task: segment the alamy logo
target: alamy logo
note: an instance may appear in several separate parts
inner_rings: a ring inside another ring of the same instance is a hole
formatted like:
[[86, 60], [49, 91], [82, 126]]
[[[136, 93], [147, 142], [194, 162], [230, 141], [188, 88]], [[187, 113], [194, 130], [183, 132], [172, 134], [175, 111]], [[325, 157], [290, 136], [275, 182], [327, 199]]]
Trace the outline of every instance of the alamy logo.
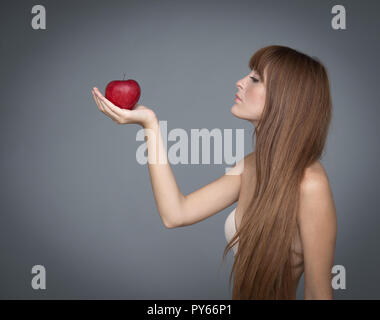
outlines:
[[44, 266], [42, 265], [36, 265], [32, 267], [31, 273], [36, 275], [32, 278], [31, 285], [34, 290], [38, 290], [40, 289], [45, 290], [46, 288], [46, 270]]
[[36, 14], [32, 19], [31, 24], [32, 28], [36, 30], [41, 29], [46, 29], [46, 10], [44, 6], [42, 5], [34, 5], [32, 8], [31, 12], [32, 14]]
[[331, 283], [334, 290], [335, 289], [346, 289], [346, 271], [344, 266], [342, 265], [334, 265], [332, 269], [332, 273], [334, 274], [337, 273], [332, 279]]
[[[211, 149], [210, 142], [211, 137], [213, 138], [214, 154], [214, 164], [222, 164], [224, 159], [225, 163], [232, 166], [244, 157], [244, 129], [236, 129], [236, 149], [235, 156], [233, 156], [233, 129], [224, 129], [223, 131], [217, 128], [211, 130], [205, 129], [191, 129], [190, 144], [191, 155], [189, 160], [188, 150], [189, 144], [189, 138], [187, 132], [183, 129], [179, 128], [173, 129], [167, 132], [167, 121], [159, 121], [159, 127], [162, 138], [163, 146], [157, 143], [155, 130], [143, 128], [138, 131], [136, 135], [136, 141], [144, 141], [146, 136], [152, 141], [152, 152], [145, 156], [148, 146], [146, 141], [136, 149], [136, 159], [139, 164], [144, 165], [148, 162], [151, 164], [157, 162], [161, 164], [165, 163], [165, 153], [170, 164], [200, 164], [200, 140], [202, 143], [202, 164], [210, 164]], [[172, 141], [176, 142], [171, 146], [167, 153], [167, 141]], [[224, 170], [228, 173], [230, 166]]]
[[334, 30], [342, 29], [346, 29], [346, 11], [344, 6], [342, 5], [334, 5], [332, 8], [331, 13], [336, 14], [332, 19], [331, 21], [331, 25]]

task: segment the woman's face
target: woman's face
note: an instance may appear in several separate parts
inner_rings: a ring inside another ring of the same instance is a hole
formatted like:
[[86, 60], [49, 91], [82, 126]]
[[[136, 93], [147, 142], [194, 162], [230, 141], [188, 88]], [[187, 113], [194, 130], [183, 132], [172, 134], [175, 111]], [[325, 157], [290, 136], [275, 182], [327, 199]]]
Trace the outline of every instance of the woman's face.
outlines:
[[[261, 117], [264, 107], [265, 103], [266, 89], [265, 84], [261, 78], [259, 77], [258, 73], [253, 70], [247, 75], [235, 83], [238, 89], [237, 95], [239, 96], [241, 100], [235, 100], [235, 104], [232, 106], [231, 111], [236, 117], [247, 120], [251, 122], [256, 126], [258, 121]], [[266, 68], [264, 71], [264, 75], [266, 78]]]

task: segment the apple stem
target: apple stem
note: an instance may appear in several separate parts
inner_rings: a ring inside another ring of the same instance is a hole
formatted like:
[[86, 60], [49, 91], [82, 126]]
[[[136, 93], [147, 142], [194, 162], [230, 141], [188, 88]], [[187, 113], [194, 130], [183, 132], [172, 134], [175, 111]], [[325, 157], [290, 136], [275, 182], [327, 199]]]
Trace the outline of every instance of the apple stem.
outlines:
[[123, 81], [125, 78], [125, 73], [123, 73]]

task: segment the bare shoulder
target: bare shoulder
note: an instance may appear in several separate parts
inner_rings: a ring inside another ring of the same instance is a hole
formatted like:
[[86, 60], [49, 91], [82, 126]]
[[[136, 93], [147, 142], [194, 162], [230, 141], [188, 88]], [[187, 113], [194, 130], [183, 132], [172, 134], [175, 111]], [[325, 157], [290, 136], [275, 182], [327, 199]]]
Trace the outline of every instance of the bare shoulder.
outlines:
[[334, 202], [333, 195], [327, 173], [322, 164], [318, 161], [317, 161], [306, 169], [300, 187], [300, 209], [298, 213], [298, 220], [305, 222], [317, 219], [321, 219], [327, 223], [333, 223], [336, 219], [336, 210]]
[[312, 165], [305, 169], [304, 175], [301, 184], [301, 195], [306, 195], [311, 193], [313, 194], [318, 193], [325, 192], [330, 189], [330, 185], [327, 173], [320, 161], [315, 161]]
[[236, 165], [227, 172], [226, 175], [238, 175], [242, 176], [246, 174], [252, 167], [252, 166], [254, 163], [254, 158], [253, 160], [254, 154], [254, 152], [251, 152], [251, 153], [247, 155], [236, 163]]

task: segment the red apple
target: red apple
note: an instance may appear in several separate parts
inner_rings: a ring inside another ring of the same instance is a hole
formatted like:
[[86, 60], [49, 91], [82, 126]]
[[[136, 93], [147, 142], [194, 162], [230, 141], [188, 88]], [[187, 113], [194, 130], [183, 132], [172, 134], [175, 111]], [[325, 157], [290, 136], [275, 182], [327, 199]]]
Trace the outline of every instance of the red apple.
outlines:
[[115, 80], [108, 83], [105, 90], [105, 97], [115, 105], [123, 109], [127, 109], [131, 110], [135, 106], [138, 101], [140, 97], [141, 90], [138, 82], [132, 79], [126, 80]]

